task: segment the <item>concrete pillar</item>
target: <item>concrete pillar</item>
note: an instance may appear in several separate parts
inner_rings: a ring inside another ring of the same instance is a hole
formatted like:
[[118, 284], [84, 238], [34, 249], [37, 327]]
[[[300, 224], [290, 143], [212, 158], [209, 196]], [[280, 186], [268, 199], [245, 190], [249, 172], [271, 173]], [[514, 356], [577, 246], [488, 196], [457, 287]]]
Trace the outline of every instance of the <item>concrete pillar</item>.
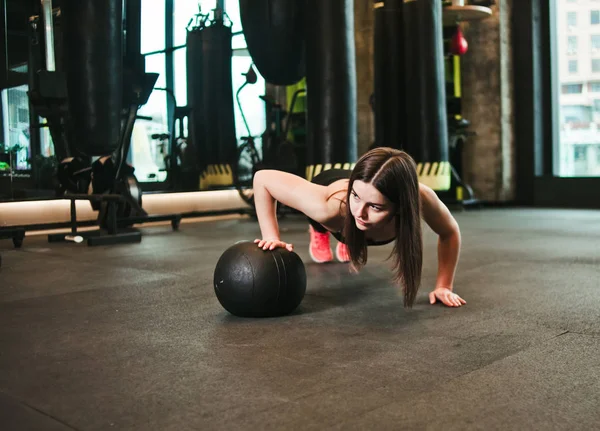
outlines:
[[374, 19], [373, 2], [365, 0], [355, 0], [354, 5], [355, 27], [355, 45], [356, 67], [357, 91], [357, 154], [359, 157], [366, 152], [370, 145], [374, 142], [375, 134], [374, 116], [369, 103], [369, 99], [374, 90], [374, 65], [373, 61], [374, 51], [373, 39], [374, 33]]
[[485, 20], [462, 24], [464, 33], [469, 45], [469, 50], [462, 58], [462, 98], [463, 116], [471, 122], [471, 129], [477, 135], [469, 138], [464, 148], [464, 167], [463, 178], [473, 189], [478, 199], [496, 202], [514, 199], [514, 170], [515, 162], [513, 109], [512, 104], [513, 94], [512, 59], [510, 33], [510, 16], [513, 0], [503, 0], [492, 7], [493, 15]]

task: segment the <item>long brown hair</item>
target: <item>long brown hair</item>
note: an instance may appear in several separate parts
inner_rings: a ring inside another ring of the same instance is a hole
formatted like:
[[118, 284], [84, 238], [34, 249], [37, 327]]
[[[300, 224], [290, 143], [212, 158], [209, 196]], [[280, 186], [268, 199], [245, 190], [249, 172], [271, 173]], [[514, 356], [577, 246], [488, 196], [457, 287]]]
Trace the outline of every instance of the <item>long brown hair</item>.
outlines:
[[[421, 282], [423, 247], [421, 223], [421, 205], [418, 178], [415, 161], [404, 151], [380, 146], [365, 153], [357, 162], [350, 177], [346, 199], [346, 203], [350, 201], [354, 181], [358, 180], [371, 184], [390, 201], [394, 204], [396, 235], [395, 244], [389, 258], [393, 258], [394, 281], [403, 287], [405, 307], [412, 307]], [[350, 256], [353, 269], [358, 270], [367, 263], [367, 244], [365, 233], [356, 227], [354, 218], [350, 211], [350, 205], [346, 204], [343, 234]]]

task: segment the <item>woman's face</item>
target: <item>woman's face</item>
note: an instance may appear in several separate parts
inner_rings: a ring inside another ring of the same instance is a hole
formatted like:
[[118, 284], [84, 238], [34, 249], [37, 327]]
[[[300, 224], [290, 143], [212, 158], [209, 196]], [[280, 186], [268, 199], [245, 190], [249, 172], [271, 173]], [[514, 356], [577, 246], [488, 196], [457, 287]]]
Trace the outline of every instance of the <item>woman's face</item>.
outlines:
[[350, 211], [355, 220], [356, 227], [360, 230], [366, 231], [386, 224], [394, 214], [394, 205], [371, 184], [357, 180], [354, 181], [350, 196]]

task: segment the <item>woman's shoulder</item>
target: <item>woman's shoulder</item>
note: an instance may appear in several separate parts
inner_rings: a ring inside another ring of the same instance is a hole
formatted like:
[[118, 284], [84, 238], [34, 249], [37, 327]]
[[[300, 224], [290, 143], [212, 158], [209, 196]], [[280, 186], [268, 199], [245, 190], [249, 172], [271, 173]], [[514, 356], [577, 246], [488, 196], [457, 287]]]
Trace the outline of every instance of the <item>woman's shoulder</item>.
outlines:
[[335, 181], [330, 184], [326, 186], [327, 190], [326, 194], [328, 197], [328, 199], [334, 198], [338, 199], [342, 199], [345, 201], [348, 189], [349, 179], [342, 179]]
[[333, 182], [327, 186], [325, 195], [326, 199], [326, 210], [324, 217], [321, 221], [329, 230], [338, 230], [342, 228], [340, 224], [343, 219], [349, 180], [344, 179]]
[[346, 204], [349, 181], [350, 180], [345, 179], [339, 180], [327, 186], [326, 195], [327, 202], [329, 207], [332, 207], [332, 212], [339, 212], [340, 206], [344, 205]]

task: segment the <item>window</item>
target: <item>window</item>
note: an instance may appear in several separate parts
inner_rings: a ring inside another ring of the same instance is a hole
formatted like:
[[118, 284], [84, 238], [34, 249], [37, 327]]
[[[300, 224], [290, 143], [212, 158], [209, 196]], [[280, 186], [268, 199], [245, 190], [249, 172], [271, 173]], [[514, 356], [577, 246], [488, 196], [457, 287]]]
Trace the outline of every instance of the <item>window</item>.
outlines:
[[562, 120], [567, 123], [590, 123], [593, 116], [592, 107], [584, 105], [563, 105], [561, 111], [562, 116]]
[[587, 158], [587, 154], [588, 146], [586, 145], [575, 145], [573, 146], [574, 150], [574, 161], [576, 162], [581, 161], [585, 161]]
[[578, 71], [578, 61], [576, 60], [569, 60], [568, 65], [569, 73], [572, 74], [576, 74]]
[[[579, 1], [577, 5], [567, 5], [568, 0], [556, 0], [548, 3], [555, 5], [555, 18], [561, 18], [554, 20], [556, 40], [560, 45], [557, 58], [559, 91], [557, 124], [558, 128], [556, 147], [553, 151], [553, 160], [555, 164], [552, 168], [555, 174], [561, 177], [574, 177], [600, 175], [600, 166], [596, 164], [597, 156], [595, 150], [600, 145], [600, 8], [597, 3], [593, 4], [589, 1]], [[578, 82], [572, 82], [575, 75]]]
[[583, 89], [583, 85], [581, 84], [565, 84], [563, 85], [562, 86], [562, 94], [581, 94]]
[[161, 151], [161, 142], [152, 138], [152, 134], [161, 134], [168, 133], [167, 100], [167, 93], [163, 90], [166, 86], [165, 71], [165, 53], [146, 55], [145, 60], [146, 73], [154, 72], [159, 74], [153, 90], [146, 104], [139, 109], [138, 113], [140, 117], [135, 124], [131, 144], [131, 161], [135, 167], [135, 175], [140, 182], [160, 182], [165, 181], [166, 177], [164, 158], [166, 154]]
[[[225, 3], [228, 15], [232, 23], [232, 32], [237, 33], [242, 31], [242, 27], [238, 0], [226, 0]], [[246, 48], [246, 44], [245, 40], [244, 35], [240, 33], [241, 34], [234, 35], [232, 39], [232, 49], [241, 49]]]
[[[187, 34], [187, 27], [198, 13], [209, 14], [215, 8], [215, 0], [178, 0], [174, 2], [174, 36], [174, 46], [181, 46], [186, 44]], [[187, 106], [187, 65], [186, 60], [187, 52], [186, 47], [175, 51], [173, 56], [174, 90], [178, 106]], [[229, 3], [238, 3], [229, 1], [225, 6], [229, 17]]]
[[2, 90], [1, 94], [2, 104], [2, 120], [4, 136], [3, 137], [4, 148], [1, 148], [3, 143], [0, 143], [0, 148], [7, 152], [11, 151], [13, 153], [12, 160], [10, 164], [14, 170], [29, 170], [31, 167], [29, 158], [31, 153], [29, 116], [29, 100], [27, 95], [28, 87], [26, 84], [21, 86], [15, 87]]
[[141, 52], [142, 54], [165, 49], [165, 1], [160, 2], [155, 0], [141, 0]]
[[152, 134], [168, 132], [166, 93], [156, 89], [166, 87], [166, 70], [165, 53], [148, 54], [166, 49], [165, 29], [166, 25], [165, 14], [165, 2], [158, 2], [154, 0], [141, 0], [141, 53], [145, 55], [145, 68], [147, 73], [158, 73], [158, 78], [147, 102], [138, 111], [139, 118], [135, 122], [131, 140], [131, 146], [128, 161], [135, 166], [135, 174], [139, 182], [152, 182], [163, 181], [167, 178], [164, 169], [164, 155], [160, 150], [161, 143], [157, 140], [152, 139]]
[[573, 54], [577, 53], [577, 45], [578, 39], [577, 41], [577, 36], [568, 36], [567, 45], [567, 53], [569, 54]]
[[[166, 38], [165, 1], [142, 0], [141, 41], [141, 53], [146, 54], [145, 59], [146, 72], [153, 72], [159, 74], [153, 90], [146, 104], [139, 109], [140, 118], [136, 121], [132, 137], [130, 161], [136, 167], [136, 176], [140, 182], [161, 182], [166, 180], [165, 161], [168, 150], [162, 141], [152, 138], [152, 135], [168, 133], [170, 127], [167, 109], [170, 93], [166, 91], [166, 56], [164, 52], [156, 52], [166, 50]], [[191, 19], [200, 12], [207, 13], [215, 7], [215, 0], [178, 0], [173, 2], [173, 46], [186, 45], [187, 27]], [[176, 94], [176, 104], [180, 106], [187, 104], [185, 95], [187, 87], [178, 84], [185, 83], [187, 79], [186, 74], [185, 48], [174, 51], [173, 56], [174, 69], [174, 90]]]
[[[264, 102], [258, 97], [265, 94], [265, 80], [255, 68], [259, 80], [255, 84], [245, 86], [239, 95], [240, 103], [252, 134], [256, 136], [262, 134], [266, 126], [266, 115]], [[239, 142], [240, 137], [247, 136], [248, 132], [245, 127], [237, 101], [234, 96], [246, 79], [242, 74], [247, 72], [252, 63], [252, 59], [245, 50], [246, 46], [244, 35], [240, 34], [232, 36], [232, 46], [234, 53], [232, 60], [232, 81], [234, 100], [234, 109], [236, 133]], [[176, 46], [185, 44], [187, 35], [186, 28], [188, 23], [198, 12], [198, 0], [177, 0], [174, 4], [174, 37]], [[179, 49], [174, 52], [174, 90], [178, 106], [187, 106], [187, 88], [186, 49]], [[239, 2], [235, 0], [225, 0], [225, 11], [232, 25], [232, 33], [241, 32], [242, 28], [239, 10]], [[200, 0], [201, 13], [206, 14], [215, 8], [215, 0]], [[256, 143], [260, 148], [260, 138]]]
[[228, 16], [232, 22], [232, 32], [236, 33], [242, 31], [242, 27], [239, 8], [239, 0], [225, 0], [225, 5], [226, 11]]
[[[174, 46], [181, 46], [186, 44], [187, 36], [187, 28], [196, 15], [200, 13], [206, 14], [214, 5], [214, 1], [209, 5], [204, 2], [199, 2], [196, 0], [179, 0], [174, 2], [174, 26], [173, 30]], [[178, 106], [187, 106], [187, 64], [186, 59], [187, 51], [186, 47], [173, 52], [174, 91], [176, 100]]]
[[173, 18], [174, 34], [174, 46], [180, 46], [186, 44], [187, 30], [188, 25], [193, 18], [200, 13], [207, 14], [215, 7], [215, 0], [177, 0], [173, 2], [174, 4]]
[[[129, 161], [136, 167], [136, 176], [140, 182], [156, 182], [165, 180], [165, 143], [151, 137], [156, 134], [166, 134], [170, 128], [167, 107], [172, 95], [166, 89], [166, 72], [170, 70], [171, 64], [165, 64], [168, 58], [164, 51], [168, 48], [174, 48], [172, 58], [173, 86], [172, 91], [175, 97], [175, 106], [188, 106], [187, 93], [187, 50], [185, 46], [187, 41], [188, 27], [195, 24], [194, 19], [200, 14], [209, 15], [212, 20], [216, 0], [178, 0], [171, 2], [148, 0], [142, 0], [141, 50], [145, 57], [146, 71], [160, 74], [147, 103], [139, 109], [139, 118], [136, 122], [133, 133]], [[239, 5], [237, 0], [225, 0], [225, 11], [232, 25], [232, 33], [241, 33], [232, 37], [232, 46], [234, 53], [232, 60], [232, 82], [234, 95], [245, 79], [242, 73], [247, 71], [253, 61], [247, 52], [239, 14]], [[256, 84], [247, 86], [240, 94], [240, 101], [252, 133], [259, 136], [266, 127], [265, 103], [257, 96], [265, 93], [265, 82], [257, 70], [258, 80]], [[238, 138], [247, 135], [237, 103], [234, 98], [234, 113]], [[173, 46], [166, 46], [166, 13], [173, 13]], [[165, 9], [170, 3], [173, 11]]]

